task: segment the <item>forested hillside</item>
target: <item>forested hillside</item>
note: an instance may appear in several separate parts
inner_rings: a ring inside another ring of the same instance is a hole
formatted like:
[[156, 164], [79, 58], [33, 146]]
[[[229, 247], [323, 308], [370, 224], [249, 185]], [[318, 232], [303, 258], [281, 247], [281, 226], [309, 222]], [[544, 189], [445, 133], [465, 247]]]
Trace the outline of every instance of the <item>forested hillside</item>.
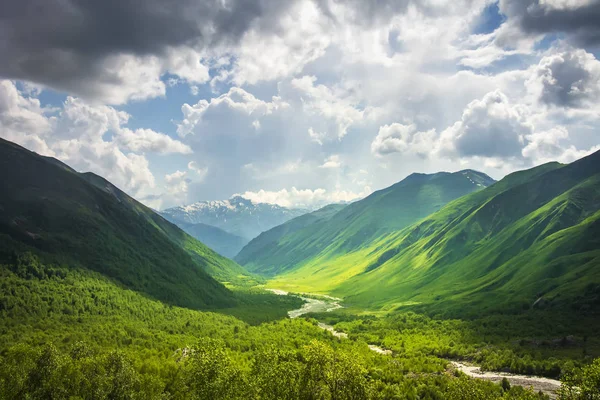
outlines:
[[208, 274], [223, 278], [242, 272], [237, 264], [217, 254], [176, 227], [102, 178], [90, 173], [80, 174], [56, 160], [42, 157], [7, 141], [0, 140], [0, 262], [14, 263], [25, 251], [37, 254], [44, 262], [97, 271], [127, 287], [168, 303], [197, 308], [218, 307], [235, 304], [232, 294]]

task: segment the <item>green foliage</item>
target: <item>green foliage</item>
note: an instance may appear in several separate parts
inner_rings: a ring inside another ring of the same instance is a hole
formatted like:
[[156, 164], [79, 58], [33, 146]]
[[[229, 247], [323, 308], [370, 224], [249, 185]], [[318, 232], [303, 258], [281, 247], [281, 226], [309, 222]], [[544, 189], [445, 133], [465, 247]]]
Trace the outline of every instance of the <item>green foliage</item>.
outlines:
[[199, 343], [196, 347], [189, 349], [188, 366], [186, 379], [189, 398], [222, 400], [233, 399], [241, 399], [245, 398], [249, 391], [248, 384], [241, 370], [235, 364], [231, 356], [229, 356], [222, 342], [209, 339]]
[[[438, 319], [410, 312], [390, 314], [384, 318], [351, 315], [346, 311], [314, 315], [320, 320], [335, 325], [335, 329], [347, 333], [350, 339], [378, 345], [393, 351], [397, 367], [407, 372], [440, 373], [446, 369], [445, 359], [469, 360], [479, 365], [485, 370], [510, 372], [520, 374], [543, 376], [557, 379], [577, 366], [587, 363], [590, 355], [600, 357], [600, 340], [593, 334], [600, 329], [599, 321], [595, 318], [581, 319], [577, 316], [540, 311], [531, 311], [518, 316], [491, 315], [472, 320]], [[568, 344], [562, 343], [565, 336], [569, 337]], [[581, 350], [585, 342], [587, 349], [586, 354]], [[592, 337], [585, 340], [586, 335]]]
[[[365, 229], [355, 231], [352, 240], [346, 235], [333, 236], [335, 247], [316, 249], [325, 239], [306, 229], [283, 237], [274, 251], [260, 254], [261, 265], [287, 265], [281, 259], [286, 251], [293, 251], [290, 260], [308, 250], [315, 252], [299, 261], [295, 259], [293, 269], [280, 271], [268, 282], [268, 286], [293, 291], [316, 291], [344, 298], [345, 303], [357, 308], [378, 310], [384, 313], [407, 310], [449, 317], [472, 318], [493, 313], [519, 314], [532, 308], [596, 316], [600, 299], [600, 157], [600, 151], [568, 165], [552, 163], [510, 175], [495, 184], [452, 201], [439, 210], [403, 229], [375, 230], [374, 237]], [[323, 229], [350, 229], [354, 221], [376, 221], [376, 227], [389, 226], [373, 217], [373, 213], [381, 212], [386, 208], [367, 204], [368, 198], [345, 208], [325, 223]], [[334, 219], [354, 209], [360, 212], [343, 223], [333, 224]], [[402, 203], [397, 203], [399, 216], [411, 208]], [[306, 230], [306, 237], [297, 236]], [[390, 224], [397, 220], [389, 216]]]
[[376, 192], [364, 199], [341, 208], [329, 207], [308, 215], [297, 218], [262, 234], [242, 249], [236, 260], [251, 271], [270, 276], [301, 269], [306, 274], [314, 273], [316, 269], [321, 268], [337, 256], [363, 247], [381, 235], [400, 230], [439, 209], [448, 202], [489, 185], [495, 181], [484, 174], [475, 171], [468, 170], [455, 173], [415, 174], [388, 188]]
[[589, 365], [566, 374], [562, 381], [562, 386], [559, 392], [559, 399], [570, 400], [595, 400], [600, 399], [600, 358]]
[[[253, 323], [253, 326], [231, 316], [170, 306], [119, 286], [99, 273], [45, 265], [34, 257], [23, 256], [39, 272], [30, 274], [27, 268], [0, 265], [0, 399], [29, 398], [142, 399], [235, 398], [242, 399], [391, 399], [400, 398], [429, 399], [444, 398], [454, 378], [445, 374], [447, 362], [439, 358], [435, 349], [435, 335], [425, 344], [416, 330], [406, 341], [426, 348], [392, 356], [380, 356], [369, 350], [364, 339], [378, 337], [382, 332], [373, 318], [365, 330], [355, 321], [346, 321], [361, 331], [361, 336], [351, 332], [351, 340], [340, 340], [315, 326], [314, 321], [281, 319], [287, 309], [300, 307], [295, 299], [263, 293], [234, 292], [246, 301], [237, 312]], [[501, 392], [498, 386], [472, 380], [471, 384], [489, 394]], [[260, 321], [258, 314], [269, 303], [273, 319]], [[412, 324], [437, 326], [436, 322], [414, 315]], [[452, 338], [459, 349], [470, 338], [458, 335]], [[438, 333], [424, 329], [425, 336]], [[460, 326], [453, 324], [446, 328], [451, 330]], [[439, 335], [442, 346], [447, 342]], [[390, 333], [390, 341], [398, 339]], [[20, 276], [12, 271], [24, 271]]]
[[39, 156], [9, 142], [0, 140], [0, 261], [29, 268], [29, 274], [36, 274], [35, 265], [19, 259], [25, 251], [36, 255], [47, 264], [67, 265], [97, 271], [127, 287], [171, 304], [195, 308], [224, 307], [236, 304], [232, 294], [208, 274], [212, 274], [220, 279], [235, 280], [245, 273], [240, 266], [220, 256], [102, 178], [90, 173], [80, 174], [56, 160]]

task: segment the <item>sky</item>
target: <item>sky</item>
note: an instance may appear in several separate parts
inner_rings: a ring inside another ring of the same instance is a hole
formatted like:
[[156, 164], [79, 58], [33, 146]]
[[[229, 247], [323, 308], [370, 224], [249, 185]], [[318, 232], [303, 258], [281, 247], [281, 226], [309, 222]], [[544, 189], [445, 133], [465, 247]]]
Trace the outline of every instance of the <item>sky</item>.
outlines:
[[427, 173], [476, 169], [498, 179], [513, 171], [551, 161], [570, 162], [600, 149], [600, 0], [181, 0], [176, 2], [127, 0], [4, 0], [0, 6], [0, 136], [41, 154], [56, 157], [79, 171], [91, 171], [106, 178], [138, 200], [158, 210], [203, 200], [219, 200], [240, 194], [252, 200], [290, 207], [310, 207], [360, 198], [397, 182], [413, 172]]

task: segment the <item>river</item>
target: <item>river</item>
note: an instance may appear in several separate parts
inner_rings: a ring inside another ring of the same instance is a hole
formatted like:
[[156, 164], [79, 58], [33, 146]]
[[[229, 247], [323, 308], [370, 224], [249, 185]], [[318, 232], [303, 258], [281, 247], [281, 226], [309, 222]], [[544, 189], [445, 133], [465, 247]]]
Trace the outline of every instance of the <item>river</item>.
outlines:
[[[560, 381], [542, 377], [521, 375], [506, 373], [486, 371], [481, 371], [480, 367], [455, 361], [451, 361], [451, 365], [458, 370], [473, 378], [499, 382], [505, 377], [512, 385], [527, 387], [532, 387], [535, 392], [541, 391], [546, 394], [552, 399], [556, 398], [555, 392], [561, 385]], [[305, 297], [300, 294], [295, 296], [304, 300], [305, 302], [301, 308], [289, 311], [288, 314], [290, 318], [296, 318], [302, 315], [313, 312], [329, 312], [343, 307], [341, 304], [342, 299], [324, 295], [303, 294], [307, 296], [319, 296], [320, 300], [310, 297]], [[344, 339], [348, 338], [347, 333], [336, 331], [333, 326], [319, 322], [318, 327], [329, 332], [334, 336], [340, 339]], [[369, 343], [368, 348], [379, 354], [386, 355], [392, 355], [392, 351]], [[290, 295], [288, 292], [277, 289], [265, 289], [277, 295]]]

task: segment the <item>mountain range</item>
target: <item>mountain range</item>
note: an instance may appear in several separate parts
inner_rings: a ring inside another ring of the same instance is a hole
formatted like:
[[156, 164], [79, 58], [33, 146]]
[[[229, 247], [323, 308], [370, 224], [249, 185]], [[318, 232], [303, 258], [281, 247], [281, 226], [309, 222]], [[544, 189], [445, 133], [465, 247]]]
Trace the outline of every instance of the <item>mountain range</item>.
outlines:
[[12, 143], [0, 139], [0, 262], [35, 272], [37, 267], [28, 254], [50, 264], [99, 273], [124, 287], [170, 304], [194, 308], [221, 308], [235, 305], [236, 297], [222, 283], [235, 284], [254, 280], [254, 274], [264, 275], [270, 287], [293, 291], [321, 292], [343, 297], [346, 307], [386, 312], [407, 309], [445, 314], [477, 314], [500, 311], [517, 311], [533, 307], [567, 307], [578, 311], [593, 310], [600, 306], [600, 151], [569, 164], [550, 163], [509, 175], [497, 182], [481, 172], [466, 170], [453, 173], [414, 174], [353, 204], [328, 206], [293, 218], [304, 211], [254, 203], [238, 197], [225, 201], [172, 209], [164, 215], [179, 215], [179, 224], [209, 242], [225, 233], [198, 220], [205, 217], [242, 228], [244, 220], [255, 221], [255, 233], [265, 214], [286, 220], [252, 239], [235, 258], [240, 264], [225, 258], [99, 176], [89, 173], [79, 173], [58, 160], [38, 155]]
[[101, 177], [91, 173], [79, 173], [56, 159], [40, 156], [8, 141], [0, 139], [0, 263], [13, 264], [27, 252], [49, 264], [66, 265], [72, 268], [95, 271], [117, 282], [124, 287], [139, 292], [167, 303], [194, 308], [210, 308], [234, 305], [234, 296], [219, 281], [228, 281], [244, 276], [245, 271], [233, 261], [219, 255]]
[[207, 201], [198, 202], [185, 206], [179, 206], [163, 210], [161, 214], [170, 221], [176, 224], [191, 235], [205, 243], [214, 250], [227, 257], [233, 257], [251, 240], [263, 232], [281, 224], [291, 219], [309, 212], [303, 209], [292, 209], [273, 204], [255, 203], [250, 200], [240, 196], [235, 196], [227, 200]]
[[[302, 223], [308, 216], [300, 217], [270, 231], [264, 233], [251, 242], [236, 256], [236, 260], [250, 271], [268, 276], [292, 272], [308, 265], [330, 274], [333, 268], [326, 260], [345, 254], [366, 246], [382, 235], [400, 230], [436, 211], [449, 202], [471, 192], [480, 190], [494, 183], [493, 179], [483, 173], [471, 170], [467, 170], [454, 173], [413, 174], [394, 185], [373, 193], [364, 199], [338, 209], [325, 208], [311, 215], [310, 223]], [[348, 274], [348, 266], [342, 266], [342, 277]], [[286, 231], [286, 235], [276, 235], [281, 231]]]
[[[268, 241], [267, 231], [241, 251], [236, 259], [250, 270], [271, 277], [270, 286], [283, 289], [320, 291], [343, 297], [347, 304], [387, 312], [404, 308], [434, 310], [440, 313], [479, 314], [501, 310], [516, 311], [533, 307], [569, 307], [579, 309], [596, 309], [600, 303], [600, 151], [570, 164], [550, 163], [511, 174], [495, 184], [484, 175], [473, 171], [463, 171], [453, 174], [414, 175], [361, 201], [348, 206], [333, 215]], [[474, 182], [474, 187], [468, 191], [463, 182]]]

